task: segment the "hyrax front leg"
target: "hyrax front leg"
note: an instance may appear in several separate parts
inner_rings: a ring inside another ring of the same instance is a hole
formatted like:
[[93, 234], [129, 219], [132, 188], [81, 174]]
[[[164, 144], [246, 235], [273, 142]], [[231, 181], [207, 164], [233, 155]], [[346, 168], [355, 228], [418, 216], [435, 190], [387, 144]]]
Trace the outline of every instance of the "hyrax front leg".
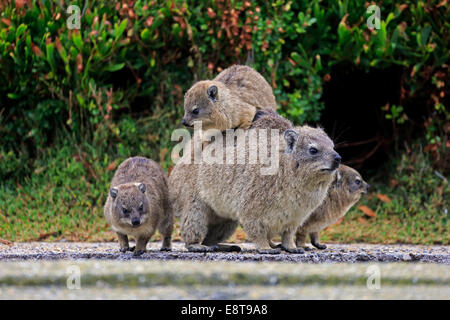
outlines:
[[301, 248], [297, 248], [294, 242], [294, 236], [296, 229], [297, 228], [288, 228], [290, 229], [285, 230], [282, 235], [282, 239], [281, 248], [286, 251], [290, 253], [304, 253], [304, 250]]
[[137, 256], [139, 256], [146, 252], [146, 247], [150, 237], [146, 236], [140, 236], [139, 238], [138, 236], [136, 243], [136, 247], [134, 251], [134, 255]]
[[281, 253], [281, 248], [272, 248], [269, 240], [269, 236], [263, 225], [260, 223], [256, 222], [249, 220], [251, 221], [242, 221], [242, 226], [244, 230], [251, 240], [251, 241], [255, 243], [258, 253], [265, 254], [277, 254]]
[[161, 234], [163, 238], [163, 240], [162, 245], [160, 250], [163, 251], [171, 251], [171, 240], [173, 229], [173, 216], [172, 212], [169, 208], [167, 213], [165, 211], [165, 215], [160, 223], [159, 227], [158, 229]]
[[296, 237], [296, 247], [299, 248], [303, 249], [306, 251], [310, 251], [311, 249], [307, 246], [306, 242], [307, 234], [308, 236], [307, 232], [300, 228], [297, 230]]
[[199, 200], [195, 200], [182, 214], [181, 221], [181, 236], [185, 243], [186, 249], [191, 252], [206, 252], [214, 250], [206, 245], [201, 244], [207, 235], [208, 231], [208, 213], [211, 209], [205, 204]]
[[128, 251], [133, 251], [135, 247], [131, 248], [129, 246], [128, 236], [118, 232], [115, 234], [117, 234], [119, 242], [120, 248], [120, 252], [124, 253]]
[[319, 241], [319, 234], [318, 232], [314, 232], [309, 234], [310, 236], [312, 245], [316, 247], [317, 248], [322, 250], [327, 248], [328, 247], [324, 244], [320, 244]]
[[254, 240], [254, 241], [256, 245], [258, 253], [263, 254], [277, 254], [281, 253], [281, 249], [279, 248], [272, 248], [267, 238], [261, 237], [263, 238], [257, 239]]
[[210, 224], [208, 227], [208, 232], [202, 244], [214, 248], [214, 251], [235, 252], [240, 252], [241, 248], [236, 245], [231, 245], [219, 244], [228, 239], [235, 231], [238, 225], [237, 221], [216, 217], [216, 224]]

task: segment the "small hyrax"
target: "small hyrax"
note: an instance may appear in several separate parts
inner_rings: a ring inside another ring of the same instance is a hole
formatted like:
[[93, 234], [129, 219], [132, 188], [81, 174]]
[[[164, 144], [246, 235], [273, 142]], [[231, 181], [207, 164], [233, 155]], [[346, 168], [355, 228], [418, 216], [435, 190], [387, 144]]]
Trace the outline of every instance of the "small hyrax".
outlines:
[[238, 128], [247, 129], [249, 128], [257, 111], [265, 109], [276, 110], [276, 101], [272, 89], [262, 75], [250, 67], [241, 65], [235, 65], [224, 70], [212, 80], [200, 81], [196, 83], [185, 93], [184, 106], [185, 113], [182, 122], [184, 126], [192, 127], [195, 122], [202, 122], [202, 130], [213, 129], [217, 129], [221, 131]]
[[[117, 234], [120, 246], [120, 251], [125, 252], [134, 250], [134, 255], [140, 255], [145, 252], [147, 243], [156, 231], [157, 228], [163, 237], [163, 241], [161, 250], [171, 250], [171, 236], [173, 228], [173, 215], [168, 198], [168, 194], [167, 175], [157, 163], [149, 159], [142, 157], [133, 157], [125, 160], [118, 168], [112, 180], [109, 194], [104, 209], [104, 213], [107, 220]], [[129, 248], [128, 236], [132, 236], [136, 241], [136, 248]]]
[[[230, 236], [239, 221], [250, 240], [254, 242], [261, 253], [279, 253], [280, 249], [271, 249], [269, 240], [278, 233], [282, 235], [281, 248], [289, 252], [303, 252], [303, 249], [297, 249], [294, 242], [295, 231], [324, 200], [341, 158], [334, 150], [334, 144], [322, 129], [305, 126], [284, 131], [282, 141], [283, 147], [279, 154], [279, 168], [273, 175], [261, 175], [262, 164], [199, 164], [193, 172], [184, 175], [186, 187], [195, 189], [194, 196], [190, 195], [192, 201], [178, 208], [181, 212], [181, 234], [189, 251], [206, 251], [210, 250], [207, 246], [214, 245]], [[248, 150], [245, 145], [236, 145], [235, 153], [244, 152], [248, 160]]]
[[296, 241], [297, 247], [301, 247], [306, 249], [306, 239], [309, 234], [312, 245], [319, 249], [325, 249], [327, 245], [319, 243], [319, 232], [328, 226], [336, 222], [339, 218], [343, 217], [350, 208], [360, 199], [361, 195], [367, 193], [369, 186], [361, 177], [357, 171], [345, 165], [341, 165], [337, 172], [336, 177], [329, 189], [328, 194], [324, 201], [297, 230], [296, 237]]

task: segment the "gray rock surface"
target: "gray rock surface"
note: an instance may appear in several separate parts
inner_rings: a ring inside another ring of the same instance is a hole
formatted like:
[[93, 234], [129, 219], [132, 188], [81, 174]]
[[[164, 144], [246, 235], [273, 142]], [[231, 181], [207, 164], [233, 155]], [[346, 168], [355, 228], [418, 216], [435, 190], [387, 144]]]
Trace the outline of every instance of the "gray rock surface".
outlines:
[[263, 255], [257, 253], [252, 245], [247, 243], [239, 244], [244, 251], [237, 253], [225, 253], [221, 252], [201, 253], [191, 253], [186, 251], [183, 244], [178, 242], [174, 243], [173, 252], [159, 252], [160, 243], [152, 242], [147, 247], [147, 252], [139, 258], [133, 257], [132, 253], [119, 253], [117, 243], [81, 243], [59, 242], [50, 243], [40, 242], [32, 242], [28, 243], [15, 243], [11, 246], [0, 244], [0, 261], [25, 260], [48, 260], [71, 259], [103, 259], [126, 260], [138, 259], [145, 260], [184, 260], [207, 261], [241, 261], [245, 262], [254, 261], [300, 262], [319, 263], [345, 262], [349, 263], [362, 262], [425, 262], [450, 264], [450, 246], [391, 245], [371, 244], [328, 244], [328, 248], [324, 250], [313, 249], [302, 254], [295, 254], [283, 253], [275, 255]]
[[242, 253], [188, 253], [182, 243], [175, 243], [173, 252], [159, 252], [160, 243], [149, 243], [146, 254], [137, 258], [130, 253], [119, 253], [118, 243], [70, 243], [66, 242], [48, 243], [37, 242], [33, 243], [15, 243], [10, 246], [0, 244], [0, 299], [450, 299], [449, 246], [382, 245], [362, 244], [340, 245], [331, 243], [326, 250], [315, 250], [300, 254], [261, 255], [256, 252], [251, 244], [241, 244]]

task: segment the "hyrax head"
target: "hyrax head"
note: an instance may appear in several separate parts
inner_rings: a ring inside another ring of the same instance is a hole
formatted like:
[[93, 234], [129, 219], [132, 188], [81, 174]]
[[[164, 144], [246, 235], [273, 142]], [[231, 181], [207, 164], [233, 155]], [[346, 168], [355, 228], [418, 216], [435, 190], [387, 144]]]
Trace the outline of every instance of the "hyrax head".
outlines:
[[195, 84], [186, 92], [184, 100], [184, 109], [185, 113], [181, 123], [188, 127], [193, 127], [194, 122], [201, 122], [203, 130], [214, 128], [216, 128], [216, 122], [217, 118], [216, 114], [219, 110], [219, 102], [222, 97], [223, 99], [223, 91], [228, 90], [222, 83], [215, 81], [200, 81]]
[[308, 175], [312, 175], [319, 179], [324, 178], [329, 180], [330, 177], [340, 165], [341, 159], [340, 155], [334, 150], [334, 144], [325, 132], [320, 128], [314, 128], [307, 126], [303, 126], [293, 129], [289, 129], [284, 132], [284, 138], [286, 142], [286, 147], [285, 152], [292, 155], [294, 170], [301, 170]]
[[364, 181], [359, 173], [354, 169], [344, 165], [341, 165], [336, 174], [336, 179], [334, 183], [336, 188], [338, 188], [347, 194], [351, 198], [355, 200], [359, 200], [362, 194], [366, 194], [370, 186], [369, 184]]
[[113, 215], [119, 223], [136, 228], [145, 223], [148, 218], [149, 205], [146, 195], [145, 197], [146, 187], [145, 183], [127, 183], [110, 189], [110, 195], [113, 200], [112, 211], [113, 209]]

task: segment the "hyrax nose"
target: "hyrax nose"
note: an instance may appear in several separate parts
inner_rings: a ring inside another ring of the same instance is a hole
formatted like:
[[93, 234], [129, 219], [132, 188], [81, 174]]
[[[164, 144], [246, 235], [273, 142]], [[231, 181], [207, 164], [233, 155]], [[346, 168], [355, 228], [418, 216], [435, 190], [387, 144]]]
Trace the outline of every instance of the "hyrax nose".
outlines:
[[335, 153], [333, 161], [333, 164], [335, 168], [338, 168], [341, 162], [341, 156], [337, 153]]
[[133, 226], [138, 226], [140, 223], [140, 219], [138, 218], [133, 218], [132, 221], [131, 220]]
[[182, 122], [182, 123], [185, 127], [186, 126], [188, 125], [185, 119], [183, 117]]

